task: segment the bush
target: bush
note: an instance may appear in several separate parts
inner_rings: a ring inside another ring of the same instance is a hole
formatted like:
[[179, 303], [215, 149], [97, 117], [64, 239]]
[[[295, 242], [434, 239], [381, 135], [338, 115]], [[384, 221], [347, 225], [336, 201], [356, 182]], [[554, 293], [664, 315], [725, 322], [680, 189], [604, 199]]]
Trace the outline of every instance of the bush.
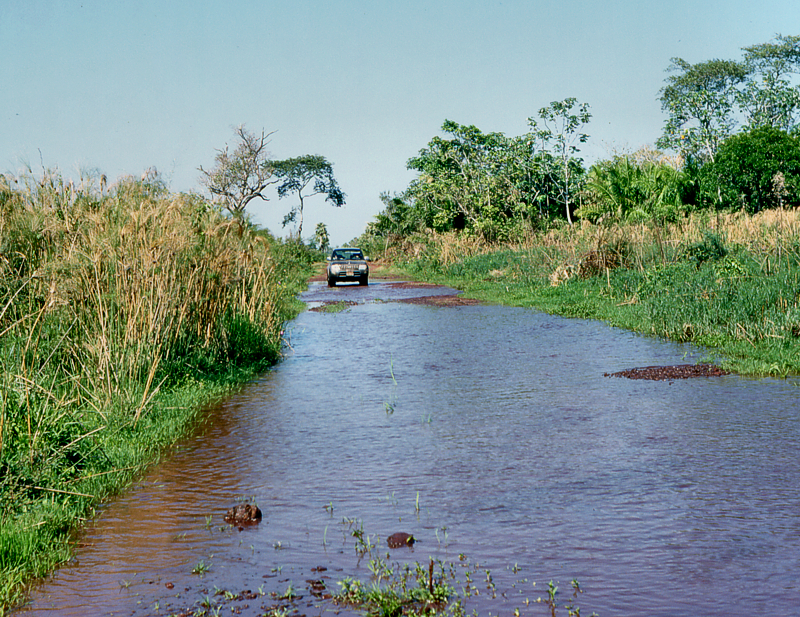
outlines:
[[774, 128], [763, 127], [731, 137], [722, 143], [713, 162], [706, 164], [700, 171], [701, 199], [711, 205], [724, 208], [741, 209], [749, 213], [755, 213], [768, 208], [800, 206], [800, 139]]
[[631, 222], [675, 222], [683, 216], [682, 186], [683, 174], [668, 163], [659, 160], [643, 159], [635, 155], [615, 156], [612, 160], [602, 161], [592, 166], [589, 172], [582, 206], [576, 213], [579, 217], [595, 222], [602, 217]]

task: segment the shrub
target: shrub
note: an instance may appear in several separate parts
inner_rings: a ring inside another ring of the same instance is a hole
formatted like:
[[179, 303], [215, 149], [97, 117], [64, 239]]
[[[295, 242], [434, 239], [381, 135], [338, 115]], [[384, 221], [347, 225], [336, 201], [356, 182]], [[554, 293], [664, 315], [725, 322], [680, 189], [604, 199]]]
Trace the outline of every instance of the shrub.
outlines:
[[767, 208], [786, 207], [796, 207], [800, 205], [800, 139], [778, 129], [764, 127], [730, 137], [722, 143], [713, 162], [706, 164], [700, 171], [702, 200], [717, 207], [741, 209], [749, 213], [755, 213]]
[[623, 155], [593, 165], [589, 172], [584, 198], [584, 205], [575, 213], [580, 217], [594, 222], [603, 217], [632, 222], [674, 222], [682, 217], [684, 209], [681, 197], [683, 177], [682, 173], [666, 162], [651, 159], [643, 159], [634, 155]]

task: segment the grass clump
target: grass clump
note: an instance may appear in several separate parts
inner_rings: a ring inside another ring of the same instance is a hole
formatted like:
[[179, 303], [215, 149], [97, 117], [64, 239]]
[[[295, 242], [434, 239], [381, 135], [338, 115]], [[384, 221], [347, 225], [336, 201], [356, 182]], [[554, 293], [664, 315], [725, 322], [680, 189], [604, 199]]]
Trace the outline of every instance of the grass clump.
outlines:
[[70, 558], [68, 539], [76, 524], [91, 516], [97, 504], [122, 488], [163, 450], [189, 429], [198, 416], [201, 404], [271, 366], [280, 357], [283, 323], [299, 309], [294, 295], [306, 281], [309, 262], [301, 247], [281, 243], [244, 221], [226, 219], [217, 209], [196, 194], [170, 194], [157, 174], [149, 171], [140, 179], [124, 178], [110, 188], [92, 178], [84, 178], [77, 187], [54, 172], [45, 172], [43, 178], [0, 176], [0, 582], [0, 614], [24, 596], [25, 584]]

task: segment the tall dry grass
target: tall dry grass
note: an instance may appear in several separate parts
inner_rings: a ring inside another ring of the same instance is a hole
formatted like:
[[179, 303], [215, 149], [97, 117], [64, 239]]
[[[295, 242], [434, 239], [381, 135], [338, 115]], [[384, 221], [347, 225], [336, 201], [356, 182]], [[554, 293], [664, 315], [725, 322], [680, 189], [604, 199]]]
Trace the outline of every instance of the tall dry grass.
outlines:
[[167, 395], [187, 388], [202, 391], [202, 382], [238, 371], [260, 370], [276, 360], [280, 351], [282, 322], [288, 317], [296, 282], [279, 243], [245, 223], [229, 220], [198, 195], [170, 194], [156, 173], [148, 172], [140, 178], [124, 178], [108, 188], [103, 178], [84, 178], [76, 185], [52, 171], [41, 176], [0, 177], [0, 559], [0, 579], [18, 581], [12, 586], [0, 586], [0, 609], [20, 589], [17, 583], [64, 557], [60, 549], [70, 524], [132, 474], [120, 474], [118, 483], [97, 484], [95, 478], [145, 464], [164, 445], [179, 436], [193, 412], [163, 405]]
[[411, 243], [412, 250], [406, 252], [406, 259], [427, 259], [444, 268], [468, 259], [500, 251], [525, 252], [537, 256], [541, 271], [549, 269], [555, 280], [563, 281], [565, 272], [577, 275], [588, 260], [615, 267], [624, 265], [642, 270], [652, 265], [672, 263], [683, 258], [687, 248], [703, 241], [709, 233], [717, 234], [728, 246], [736, 246], [776, 265], [797, 252], [800, 245], [800, 212], [792, 210], [766, 210], [753, 215], [737, 212], [700, 212], [692, 214], [677, 224], [658, 225], [643, 223], [619, 223], [594, 225], [585, 220], [572, 226], [561, 225], [540, 233], [532, 232], [508, 243], [490, 243], [481, 238], [453, 232], [427, 235]]

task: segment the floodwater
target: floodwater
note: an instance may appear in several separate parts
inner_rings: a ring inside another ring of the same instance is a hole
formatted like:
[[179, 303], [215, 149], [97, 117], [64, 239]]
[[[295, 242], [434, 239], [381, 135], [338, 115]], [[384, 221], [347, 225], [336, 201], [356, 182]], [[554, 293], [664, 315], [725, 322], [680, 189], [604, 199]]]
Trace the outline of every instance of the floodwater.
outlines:
[[[428, 563], [430, 558], [473, 568], [472, 580], [479, 593], [466, 599], [467, 613], [551, 615], [545, 603], [549, 581], [558, 585], [559, 616], [571, 596], [570, 581], [577, 578], [583, 591], [575, 601], [584, 616], [790, 615], [800, 612], [800, 390], [798, 382], [733, 376], [659, 382], [610, 378], [603, 375], [633, 367], [694, 362], [702, 355], [696, 350], [615, 330], [597, 322], [559, 318], [524, 309], [482, 305], [445, 307], [396, 302], [403, 297], [455, 293], [447, 288], [409, 288], [375, 280], [369, 287], [312, 285], [303, 297], [313, 308], [336, 299], [356, 303], [340, 313], [305, 311], [287, 328], [287, 356], [279, 366], [209, 411], [206, 423], [128, 493], [106, 507], [81, 536], [76, 558], [37, 589], [23, 615], [76, 615], [265, 614], [290, 587], [298, 597], [288, 607], [298, 615], [321, 615], [343, 610], [324, 598], [347, 576], [369, 581], [368, 559], [360, 559], [353, 531], [362, 529], [385, 555], [387, 536], [398, 531], [413, 533], [418, 544], [390, 551], [392, 561]], [[242, 501], [257, 502], [264, 514], [260, 524], [239, 530], [223, 523], [225, 511]]]

